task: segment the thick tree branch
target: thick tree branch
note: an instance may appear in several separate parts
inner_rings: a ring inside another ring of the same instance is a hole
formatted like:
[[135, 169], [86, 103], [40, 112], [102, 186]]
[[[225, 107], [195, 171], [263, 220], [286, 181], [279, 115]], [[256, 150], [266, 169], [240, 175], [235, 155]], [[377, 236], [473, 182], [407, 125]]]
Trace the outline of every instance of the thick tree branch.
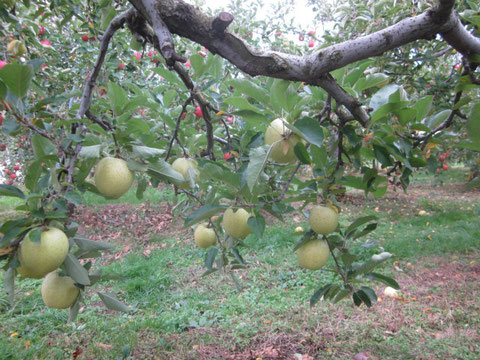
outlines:
[[[215, 18], [206, 16], [198, 9], [180, 0], [157, 0], [156, 4], [161, 17], [171, 32], [190, 39], [204, 46], [214, 53], [218, 54], [228, 60], [240, 69], [250, 75], [263, 75], [295, 81], [313, 81], [326, 73], [363, 59], [374, 56], [378, 56], [390, 50], [420, 39], [433, 39], [436, 34], [440, 33], [447, 37], [465, 36], [466, 31], [453, 10], [453, 0], [442, 0], [439, 5], [418, 16], [405, 19], [392, 26], [371, 34], [327, 47], [311, 55], [305, 56], [298, 56], [252, 48], [241, 39], [233, 34], [225, 32], [220, 35], [213, 28], [222, 14]], [[480, 45], [480, 40], [468, 35], [468, 43], [460, 43], [459, 52], [477, 52]], [[458, 44], [451, 42], [452, 47], [457, 48]]]
[[134, 16], [135, 12], [135, 8], [131, 8], [126, 11], [118, 15], [113, 19], [103, 35], [100, 45], [100, 50], [93, 70], [87, 77], [81, 99], [81, 104], [76, 116], [77, 119], [81, 119], [89, 108], [92, 100], [92, 94], [95, 83], [105, 58], [110, 41], [116, 31], [123, 26], [124, 23], [130, 18]]

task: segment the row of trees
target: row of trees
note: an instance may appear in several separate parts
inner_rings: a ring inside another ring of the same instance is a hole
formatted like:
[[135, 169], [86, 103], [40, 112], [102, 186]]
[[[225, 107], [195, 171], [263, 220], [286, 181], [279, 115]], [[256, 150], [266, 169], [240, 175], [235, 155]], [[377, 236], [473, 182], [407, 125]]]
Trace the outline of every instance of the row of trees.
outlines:
[[[295, 28], [283, 19], [295, 1], [283, 1], [269, 21], [255, 19], [258, 2], [233, 2], [215, 16], [180, 0], [132, 0], [128, 3], [104, 1], [86, 3], [74, 0], [54, 2], [30, 1], [0, 3], [2, 55], [0, 72], [1, 130], [11, 163], [19, 160], [25, 170], [22, 183], [0, 185], [0, 195], [22, 198], [24, 217], [7, 220], [0, 226], [0, 259], [5, 260], [5, 288], [13, 296], [14, 279], [20, 265], [18, 251], [27, 233], [36, 244], [47, 229], [60, 228], [70, 240], [70, 252], [61, 268], [82, 290], [103, 278], [99, 269], [92, 270], [89, 260], [109, 246], [92, 242], [77, 233], [78, 225], [70, 217], [73, 206], [81, 204], [83, 192], [100, 193], [90, 174], [102, 157], [124, 158], [129, 170], [136, 173], [136, 194], [140, 198], [147, 187], [173, 183], [177, 196], [176, 213], [187, 213], [185, 227], [203, 222], [215, 231], [219, 244], [207, 250], [205, 258], [206, 275], [224, 268], [236, 281], [235, 270], [246, 266], [241, 254], [242, 240], [223, 231], [221, 214], [229, 207], [242, 208], [249, 212], [248, 227], [256, 236], [262, 236], [267, 213], [279, 219], [294, 211], [306, 214], [308, 204], [321, 204], [342, 213], [338, 196], [349, 186], [381, 198], [391, 184], [406, 189], [413, 171], [424, 168], [434, 171], [445, 163], [438, 155], [450, 151], [463, 160], [471, 160], [474, 174], [480, 143], [480, 116], [478, 66], [480, 62], [480, 7], [476, 2], [442, 0], [433, 6], [424, 1], [398, 5], [396, 1], [371, 1], [341, 0], [332, 8], [311, 3], [317, 22], [335, 24], [332, 30], [316, 33], [311, 29]], [[320, 238], [327, 242], [339, 280], [318, 289], [311, 299], [312, 305], [322, 298], [338, 301], [351, 295], [356, 305], [376, 302], [375, 292], [364, 283], [374, 279], [397, 288], [397, 282], [373, 270], [391, 256], [386, 252], [364, 260], [348, 250], [349, 244], [376, 229], [374, 217], [359, 217], [346, 227], [344, 222], [328, 237], [309, 229], [300, 234], [295, 250]], [[127, 310], [112, 294], [100, 294], [108, 308]], [[172, 161], [183, 157], [195, 165], [172, 169]], [[275, 136], [267, 134], [270, 123], [279, 118]], [[74, 317], [79, 305], [79, 297], [71, 309]]]

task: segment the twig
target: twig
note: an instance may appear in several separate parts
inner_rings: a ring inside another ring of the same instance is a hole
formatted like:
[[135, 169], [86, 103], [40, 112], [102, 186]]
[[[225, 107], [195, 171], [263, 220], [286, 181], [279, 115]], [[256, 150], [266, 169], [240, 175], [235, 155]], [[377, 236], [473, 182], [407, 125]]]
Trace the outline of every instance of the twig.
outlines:
[[172, 148], [174, 141], [177, 140], [177, 142], [183, 149], [185, 153], [185, 150], [182, 145], [178, 138], [178, 133], [183, 114], [186, 112], [186, 108], [191, 101], [192, 101], [194, 96], [190, 95], [183, 105], [180, 114], [177, 119], [175, 129], [170, 141], [167, 153], [165, 159], [166, 162], [169, 158]]
[[327, 243], [331, 254], [333, 258], [339, 273], [343, 281], [344, 285], [344, 287], [352, 291], [354, 290], [352, 285], [348, 282], [347, 278], [335, 255], [334, 252], [335, 249], [330, 242], [326, 236], [324, 234], [323, 238]]

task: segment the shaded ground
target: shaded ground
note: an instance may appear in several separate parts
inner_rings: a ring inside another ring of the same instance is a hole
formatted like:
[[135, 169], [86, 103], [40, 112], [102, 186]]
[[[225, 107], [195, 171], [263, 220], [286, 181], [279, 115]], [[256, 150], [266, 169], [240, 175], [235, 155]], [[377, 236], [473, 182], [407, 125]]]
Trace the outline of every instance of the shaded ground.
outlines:
[[[480, 296], [480, 266], [478, 254], [418, 259], [416, 265], [409, 263], [396, 263], [393, 267], [396, 279], [402, 284], [402, 298], [380, 298], [378, 304], [371, 309], [348, 307], [321, 303], [312, 309], [302, 305], [292, 313], [279, 315], [291, 318], [294, 324], [304, 324], [295, 328], [274, 328], [266, 320], [264, 329], [243, 342], [234, 334], [218, 328], [208, 327], [188, 328], [182, 332], [165, 335], [157, 333], [148, 328], [143, 329], [135, 348], [130, 355], [136, 359], [238, 359], [301, 359], [305, 360], [329, 358], [337, 359], [352, 358], [357, 354], [357, 359], [436, 359], [441, 355], [446, 359], [477, 359], [480, 352], [480, 310], [478, 300]], [[120, 245], [121, 250], [106, 256], [107, 262], [120, 258], [134, 249], [148, 256], [149, 249], [165, 246], [160, 242], [151, 241], [152, 236], [161, 237], [164, 233], [180, 235], [185, 239], [192, 232], [171, 224], [172, 218], [170, 206], [164, 205], [152, 205], [147, 202], [141, 205], [109, 205], [77, 209], [76, 219], [81, 225], [80, 231], [95, 240], [113, 242]], [[367, 204], [380, 212], [417, 212], [421, 207], [417, 201], [422, 198], [431, 201], [449, 200], [467, 203], [480, 200], [480, 191], [463, 191], [463, 187], [458, 185], [444, 185], [443, 187], [425, 186], [411, 186], [408, 193], [390, 191], [383, 199], [366, 201], [362, 193], [350, 191], [344, 199], [345, 207], [354, 211]], [[463, 357], [455, 356], [457, 349]], [[368, 342], [368, 348], [361, 347]], [[372, 339], [376, 347], [372, 348]]]
[[[341, 359], [352, 358], [360, 353], [359, 359], [437, 359], [444, 347], [460, 346], [472, 356], [463, 359], [476, 359], [480, 351], [480, 334], [478, 328], [480, 321], [480, 310], [478, 302], [480, 295], [480, 264], [477, 257], [471, 255], [454, 259], [437, 258], [424, 260], [430, 265], [435, 264], [434, 268], [405, 264], [405, 269], [396, 276], [403, 289], [402, 297], [397, 299], [383, 298], [371, 309], [341, 308], [334, 305], [320, 303], [314, 309], [302, 308], [297, 313], [287, 315], [295, 319], [295, 323], [304, 323], [304, 328], [271, 328], [266, 321], [264, 331], [251, 337], [247, 346], [237, 343], [231, 333], [215, 328], [201, 328], [191, 329], [162, 338], [147, 329], [140, 335], [141, 340], [132, 354], [134, 359], [176, 359], [181, 360], [233, 359], [237, 360], [274, 359], [301, 359], [305, 360], [329, 358]], [[377, 348], [362, 349], [362, 338], [367, 339], [370, 345], [373, 337], [377, 342]], [[472, 317], [466, 318], [455, 310], [460, 307]], [[435, 349], [426, 348], [427, 341], [430, 347], [435, 343]], [[468, 343], [456, 343], [468, 339]], [[331, 317], [325, 310], [331, 310]], [[365, 328], [371, 329], [365, 334]]]

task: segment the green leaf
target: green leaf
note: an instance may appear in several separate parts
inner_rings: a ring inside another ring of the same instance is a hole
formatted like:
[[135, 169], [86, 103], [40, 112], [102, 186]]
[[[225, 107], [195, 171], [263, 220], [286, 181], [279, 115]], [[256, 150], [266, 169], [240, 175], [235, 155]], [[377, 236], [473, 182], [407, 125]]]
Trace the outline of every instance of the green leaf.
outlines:
[[383, 105], [388, 103], [391, 95], [397, 91], [400, 87], [399, 85], [391, 84], [393, 85], [388, 85], [382, 88], [373, 95], [370, 101], [369, 106], [369, 107], [373, 108], [374, 112], [380, 108]]
[[253, 149], [250, 153], [249, 162], [246, 170], [247, 184], [249, 189], [253, 194], [253, 190], [260, 179], [264, 173], [263, 171], [267, 163], [268, 157], [270, 153], [272, 146], [268, 145], [266, 145]]
[[336, 296], [333, 301], [334, 304], [338, 303], [340, 301], [350, 294], [352, 292], [348, 289], [342, 289]]
[[265, 218], [260, 214], [259, 214], [255, 216], [251, 216], [248, 220], [248, 225], [256, 236], [260, 239], [262, 238], [264, 233], [265, 227]]
[[243, 97], [229, 97], [224, 100], [225, 105], [226, 104], [231, 105], [240, 110], [243, 110], [252, 111], [258, 114], [263, 115], [263, 111], [261, 110], [249, 103], [247, 99]]
[[127, 312], [131, 311], [132, 309], [126, 305], [119, 301], [115, 295], [111, 293], [107, 293], [97, 292], [97, 293], [106, 307], [108, 309], [116, 311]]
[[309, 154], [306, 147], [303, 143], [304, 142], [298, 141], [294, 148], [294, 152], [297, 158], [304, 164], [310, 165], [312, 162]]
[[275, 79], [272, 84], [270, 91], [270, 102], [272, 107], [275, 112], [280, 113], [284, 110], [288, 111], [289, 110], [285, 107], [287, 103], [287, 89], [290, 84], [290, 82], [286, 80], [280, 79]]
[[79, 236], [73, 238], [73, 240], [77, 246], [81, 249], [85, 251], [100, 251], [113, 249], [114, 245], [102, 242], [94, 241], [81, 237], [77, 237]]
[[122, 115], [124, 107], [128, 100], [127, 95], [124, 89], [118, 85], [110, 81], [107, 86], [108, 86], [108, 90], [107, 94], [110, 102], [111, 107], [115, 115], [118, 116]]
[[322, 143], [324, 138], [324, 134], [322, 128], [317, 121], [311, 118], [305, 117], [295, 122], [294, 127], [300, 132], [301, 136], [305, 139], [310, 143], [322, 148]]
[[100, 152], [102, 148], [102, 145], [93, 145], [89, 146], [83, 146], [79, 154], [81, 157], [90, 158], [99, 158], [100, 156]]
[[20, 98], [24, 97], [26, 95], [31, 83], [33, 76], [33, 69], [32, 65], [9, 64], [0, 69], [0, 78], [8, 88], [11, 93]]
[[3, 81], [0, 81], [0, 100], [4, 100], [6, 98], [7, 94], [7, 88], [5, 84], [4, 85]]
[[155, 148], [144, 146], [134, 146], [133, 145], [132, 150], [134, 154], [141, 158], [146, 159], [153, 157], [157, 157], [164, 154], [165, 150], [163, 149]]
[[214, 262], [219, 250], [215, 247], [211, 247], [207, 252], [205, 255], [205, 259], [204, 262], [205, 266], [208, 270], [212, 270]]
[[68, 322], [72, 322], [75, 321], [80, 309], [80, 306], [82, 298], [81, 292], [76, 300], [74, 304], [70, 307], [69, 312]]
[[143, 195], [146, 189], [148, 184], [146, 179], [144, 178], [146, 177], [141, 177], [137, 182], [136, 198], [140, 200], [143, 199]]
[[373, 272], [365, 275], [365, 277], [378, 281], [395, 289], [399, 290], [401, 288], [400, 287], [396, 280], [387, 276], [377, 273]]
[[430, 109], [433, 101], [433, 95], [430, 95], [423, 98], [416, 102], [416, 104], [412, 107], [415, 109], [416, 113], [416, 120], [417, 122], [421, 122], [426, 116]]
[[148, 166], [147, 173], [151, 176], [155, 178], [159, 178], [159, 179], [164, 181], [168, 181], [178, 186], [185, 182], [183, 175], [176, 171], [172, 169], [171, 165], [159, 158], [154, 162], [152, 161]]
[[269, 106], [269, 97], [267, 91], [261, 87], [253, 83], [253, 81], [249, 79], [233, 79], [235, 80], [228, 81], [227, 84], [234, 87], [238, 91], [239, 91], [245, 95], [249, 96], [253, 98], [265, 106]]
[[452, 111], [453, 110], [444, 110], [428, 118], [427, 119], [426, 123], [429, 128], [433, 129], [435, 128], [444, 122], [450, 115]]
[[10, 304], [12, 304], [13, 306], [14, 300], [14, 292], [15, 278], [16, 272], [14, 268], [10, 267], [9, 267], [6, 272], [3, 279], [4, 288], [9, 300]]
[[80, 192], [76, 191], [69, 191], [64, 194], [64, 198], [68, 201], [78, 206], [79, 205], [83, 204], [83, 198]]
[[467, 130], [468, 136], [473, 143], [478, 144], [480, 145], [480, 103], [476, 103], [472, 108], [472, 109], [467, 121]]
[[90, 279], [89, 281], [88, 271], [82, 266], [78, 260], [73, 254], [69, 253], [63, 263], [67, 274], [76, 282], [82, 285], [90, 285]]
[[33, 149], [36, 159], [41, 160], [44, 156], [57, 154], [56, 153], [56, 147], [50, 139], [46, 138], [41, 135], [36, 133], [32, 137], [31, 141]]
[[377, 145], [373, 145], [375, 156], [376, 159], [381, 163], [382, 167], [385, 167], [393, 165], [392, 158], [391, 160], [390, 154], [386, 148], [382, 146]]
[[40, 244], [41, 240], [42, 227], [41, 229], [41, 226], [30, 231], [28, 234], [29, 239], [34, 243]]
[[390, 80], [389, 76], [383, 73], [377, 73], [373, 74], [370, 74], [365, 77], [367, 78], [363, 78], [359, 79], [355, 86], [355, 90], [360, 91], [361, 91], [377, 86], [383, 86], [387, 85]]
[[347, 229], [346, 232], [346, 236], [347, 238], [350, 237], [353, 231], [364, 224], [374, 220], [376, 220], [379, 218], [373, 215], [369, 215], [371, 216], [367, 216], [356, 219]]
[[310, 299], [310, 306], [313, 307], [330, 289], [334, 284], [331, 283], [321, 288], [314, 292], [314, 293]]
[[294, 252], [303, 245], [314, 238], [316, 238], [317, 234], [311, 229], [309, 231], [305, 232], [303, 236], [295, 245], [293, 249]]
[[184, 227], [191, 226], [203, 220], [211, 217], [220, 212], [224, 211], [228, 206], [224, 205], [214, 204], [207, 204], [197, 209], [188, 215], [185, 219]]
[[201, 55], [197, 54], [194, 54], [190, 56], [191, 65], [194, 71], [194, 78], [197, 79], [203, 75], [205, 66], [204, 59]]
[[3, 196], [15, 197], [23, 199], [25, 199], [25, 195], [21, 190], [16, 187], [11, 185], [1, 184], [0, 185], [0, 195]]
[[39, 179], [41, 175], [43, 170], [42, 168], [41, 161], [33, 161], [29, 166], [24, 181], [26, 188], [32, 192], [36, 190], [35, 189], [38, 183], [38, 179]]

